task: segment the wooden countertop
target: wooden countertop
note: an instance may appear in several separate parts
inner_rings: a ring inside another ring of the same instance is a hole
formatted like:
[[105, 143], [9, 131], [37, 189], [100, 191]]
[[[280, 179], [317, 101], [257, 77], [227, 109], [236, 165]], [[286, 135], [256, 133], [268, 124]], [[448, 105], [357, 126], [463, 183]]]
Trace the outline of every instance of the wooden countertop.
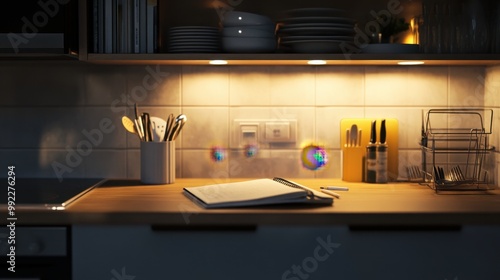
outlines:
[[428, 187], [413, 183], [368, 184], [360, 183], [349, 183], [334, 179], [292, 179], [297, 182], [318, 190], [320, 186], [331, 185], [348, 186], [351, 190], [340, 192], [342, 198], [334, 200], [333, 206], [307, 206], [299, 205], [265, 206], [246, 208], [216, 209], [206, 210], [189, 200], [182, 192], [182, 188], [188, 186], [197, 186], [224, 182], [248, 180], [244, 179], [217, 180], [213, 179], [177, 179], [176, 183], [167, 185], [142, 185], [139, 181], [123, 180], [110, 180], [102, 186], [94, 189], [77, 200], [63, 211], [45, 210], [16, 210], [17, 225], [51, 224], [55, 225], [72, 224], [94, 224], [98, 225], [127, 224], [144, 224], [179, 227], [281, 225], [350, 225], [373, 226], [430, 226], [476, 224], [500, 225], [500, 190], [479, 193], [437, 194]]

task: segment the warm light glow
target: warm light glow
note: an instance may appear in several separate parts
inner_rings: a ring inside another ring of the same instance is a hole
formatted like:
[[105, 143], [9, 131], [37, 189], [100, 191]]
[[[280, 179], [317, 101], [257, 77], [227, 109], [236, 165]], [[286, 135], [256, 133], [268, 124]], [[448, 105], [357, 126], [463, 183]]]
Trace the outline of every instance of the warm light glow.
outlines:
[[225, 60], [211, 60], [209, 63], [209, 64], [214, 65], [225, 65], [229, 63]]
[[401, 61], [403, 62], [398, 62], [399, 65], [421, 65], [425, 63], [422, 61]]
[[322, 60], [312, 60], [308, 61], [308, 64], [311, 65], [325, 65], [326, 63], [326, 61]]

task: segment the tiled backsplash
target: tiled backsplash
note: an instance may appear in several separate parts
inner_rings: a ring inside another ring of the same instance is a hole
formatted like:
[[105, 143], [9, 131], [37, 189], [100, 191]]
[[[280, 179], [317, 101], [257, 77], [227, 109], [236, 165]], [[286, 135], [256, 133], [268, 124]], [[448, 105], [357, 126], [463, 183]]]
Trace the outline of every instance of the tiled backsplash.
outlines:
[[[169, 113], [188, 115], [188, 121], [177, 141], [177, 177], [269, 177], [274, 176], [297, 177], [340, 177], [340, 119], [345, 118], [395, 118], [399, 120], [399, 150], [400, 177], [406, 177], [405, 166], [420, 163], [419, 141], [422, 110], [439, 107], [486, 107], [495, 109], [494, 124], [498, 124], [500, 109], [500, 67], [482, 67], [320, 66], [162, 66], [155, 65], [125, 66], [96, 65], [74, 62], [1, 62], [0, 67], [0, 121], [5, 136], [0, 139], [0, 166], [15, 165], [19, 176], [56, 177], [89, 177], [138, 178], [140, 173], [139, 141], [137, 136], [126, 133], [121, 124], [121, 115], [133, 116], [132, 104], [139, 103], [140, 110], [165, 119]], [[293, 144], [264, 146], [254, 157], [246, 157], [242, 150], [229, 148], [231, 134], [234, 129], [233, 119], [276, 119], [293, 118], [298, 120], [297, 142]], [[303, 168], [300, 161], [301, 146], [311, 143], [321, 145], [328, 151], [329, 161], [325, 168], [313, 172]], [[227, 152], [223, 162], [213, 162], [209, 152], [215, 146], [225, 148]], [[491, 143], [498, 148], [500, 142], [498, 130], [495, 126]], [[500, 158], [496, 152], [497, 170]]]

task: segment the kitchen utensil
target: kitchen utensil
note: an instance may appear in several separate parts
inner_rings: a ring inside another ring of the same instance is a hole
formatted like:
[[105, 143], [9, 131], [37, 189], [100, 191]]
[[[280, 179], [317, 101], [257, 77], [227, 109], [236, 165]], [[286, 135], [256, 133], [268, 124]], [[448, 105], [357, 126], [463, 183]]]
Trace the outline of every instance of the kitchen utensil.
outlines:
[[122, 123], [126, 130], [131, 133], [136, 134], [137, 134], [140, 140], [142, 140], [142, 138], [141, 133], [137, 130], [137, 126], [136, 123], [126, 116], [123, 116], [122, 119]]
[[351, 126], [350, 135], [350, 147], [354, 147], [357, 146], [358, 129], [356, 124], [354, 124]]
[[168, 140], [169, 141], [174, 141], [180, 132], [185, 122], [187, 121], [187, 117], [185, 115], [181, 114], [176, 117], [174, 126], [173, 127], [169, 133]]
[[380, 137], [380, 142], [381, 144], [385, 144], [386, 142], [386, 121], [384, 118], [381, 122]]
[[373, 144], [377, 143], [376, 142], [376, 137], [377, 139], [376, 134], [377, 136], [376, 129], [376, 120], [373, 120], [371, 123], [371, 127], [370, 142], [368, 143]]
[[138, 129], [136, 128], [140, 128], [139, 127], [140, 120], [139, 119], [135, 119], [134, 121], [136, 129], [139, 136], [140, 140], [144, 141], [144, 135], [142, 130], [140, 129]]
[[173, 114], [172, 113], [168, 115], [166, 122], [166, 128], [165, 133], [163, 139], [163, 141], [167, 141], [168, 139], [168, 137], [173, 126], [174, 118]]
[[415, 165], [411, 165], [413, 166], [407, 166], [406, 168], [407, 172], [407, 176], [410, 181], [416, 180], [420, 180], [422, 179], [420, 167]]
[[145, 136], [146, 136], [144, 131], [143, 122], [142, 116], [139, 113], [138, 106], [136, 102], [134, 105], [134, 109], [136, 121], [135, 124], [136, 124], [136, 128], [139, 133], [140, 138], [145, 141], [146, 141]]
[[433, 166], [434, 177], [434, 181], [437, 183], [441, 181], [441, 179], [439, 171], [437, 166]]
[[176, 122], [178, 121], [180, 124], [174, 135], [173, 140], [175, 140], [179, 134], [187, 120], [187, 117], [183, 114], [182, 114], [178, 116]]
[[126, 116], [123, 116], [122, 119], [122, 123], [125, 129], [129, 132], [135, 134], [137, 134], [137, 131], [134, 123], [131, 119]]
[[135, 117], [135, 119], [138, 119], [140, 115], [139, 116], [138, 106], [136, 102], [134, 105]]
[[[363, 182], [365, 179], [366, 146], [370, 143], [370, 136], [371, 124], [374, 119], [368, 118], [343, 118], [340, 122], [340, 126], [338, 132], [340, 135], [341, 162], [342, 168], [341, 167], [342, 180], [349, 182]], [[398, 149], [399, 135], [398, 120], [391, 118], [386, 118], [386, 139], [388, 146], [388, 168], [389, 181], [396, 181], [400, 177], [397, 175], [406, 171], [401, 171], [398, 162], [399, 154]], [[348, 147], [349, 140], [347, 135], [350, 135], [350, 129], [353, 124], [356, 124], [358, 128], [358, 147]], [[378, 124], [382, 119], [377, 119]]]
[[145, 141], [153, 141], [153, 129], [152, 127], [149, 113], [143, 113], [142, 117], [143, 121], [144, 130], [145, 134]]
[[166, 121], [158, 117], [150, 117], [150, 120], [152, 128], [153, 133], [152, 134], [153, 138], [152, 136], [154, 142], [159, 142], [163, 140], [165, 136], [166, 131]]

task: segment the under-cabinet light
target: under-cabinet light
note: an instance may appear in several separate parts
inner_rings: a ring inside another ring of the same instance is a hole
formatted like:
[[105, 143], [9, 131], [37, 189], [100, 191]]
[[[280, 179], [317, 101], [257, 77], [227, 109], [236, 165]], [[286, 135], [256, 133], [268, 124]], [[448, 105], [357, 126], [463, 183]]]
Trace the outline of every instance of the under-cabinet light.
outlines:
[[209, 64], [214, 65], [225, 65], [229, 63], [225, 60], [211, 60], [209, 63]]
[[398, 65], [421, 65], [425, 63], [422, 61], [401, 61], [403, 62], [398, 62]]
[[328, 63], [324, 60], [311, 60], [307, 62], [309, 63], [307, 64], [312, 65], [324, 65]]

